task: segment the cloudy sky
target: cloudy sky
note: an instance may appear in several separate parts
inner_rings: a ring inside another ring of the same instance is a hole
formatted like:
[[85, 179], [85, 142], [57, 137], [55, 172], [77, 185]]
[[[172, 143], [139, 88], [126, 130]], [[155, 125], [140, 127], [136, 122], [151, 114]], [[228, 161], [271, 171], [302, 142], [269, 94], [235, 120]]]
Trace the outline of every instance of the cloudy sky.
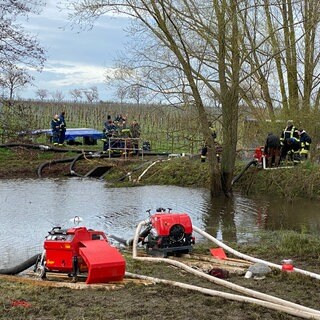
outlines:
[[68, 92], [72, 89], [87, 89], [93, 86], [98, 86], [100, 100], [110, 100], [114, 97], [112, 93], [106, 89], [104, 82], [104, 76], [106, 72], [112, 72], [112, 68], [115, 60], [120, 51], [125, 50], [125, 45], [128, 40], [124, 29], [128, 24], [128, 19], [121, 17], [104, 17], [98, 20], [93, 29], [88, 31], [81, 31], [79, 27], [72, 29], [67, 20], [67, 14], [58, 10], [55, 5], [56, 1], [52, 0], [47, 0], [47, 5], [40, 15], [30, 16], [28, 21], [24, 23], [24, 27], [30, 32], [36, 35], [41, 45], [47, 52], [47, 60], [44, 68], [41, 73], [31, 73], [35, 77], [34, 86], [19, 92], [19, 96], [26, 98], [35, 98], [37, 89], [46, 89], [50, 92], [62, 91], [66, 99], [72, 99]]

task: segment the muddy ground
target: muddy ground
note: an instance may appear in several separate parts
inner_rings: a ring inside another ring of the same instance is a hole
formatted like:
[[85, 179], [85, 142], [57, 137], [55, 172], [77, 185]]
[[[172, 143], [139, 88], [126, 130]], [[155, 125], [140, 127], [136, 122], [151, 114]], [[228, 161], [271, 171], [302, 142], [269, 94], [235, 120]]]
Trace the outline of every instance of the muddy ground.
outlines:
[[[112, 320], [121, 319], [165, 319], [186, 320], [224, 319], [228, 320], [259, 319], [297, 319], [297, 317], [252, 304], [214, 297], [201, 293], [162, 284], [151, 284], [147, 282], [136, 282], [126, 281], [111, 290], [102, 287], [85, 289], [59, 288], [52, 287], [50, 278], [40, 283], [27, 281], [23, 278], [0, 277], [0, 319], [13, 319], [17, 320], [32, 319], [108, 319]], [[298, 275], [274, 271], [263, 280], [245, 279], [243, 275], [229, 274], [227, 281], [258, 291], [313, 308], [319, 308], [320, 281]], [[240, 294], [224, 287], [199, 278], [173, 266], [148, 262], [127, 261], [127, 271], [139, 274], [149, 275], [154, 277], [182, 282], [229, 293]]]

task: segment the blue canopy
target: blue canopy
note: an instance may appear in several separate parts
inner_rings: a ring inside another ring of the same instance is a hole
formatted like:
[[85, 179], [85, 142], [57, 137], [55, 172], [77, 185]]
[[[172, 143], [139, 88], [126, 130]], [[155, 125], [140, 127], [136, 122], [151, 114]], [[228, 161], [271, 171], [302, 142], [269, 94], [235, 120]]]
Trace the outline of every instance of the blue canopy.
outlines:
[[[79, 137], [97, 139], [102, 139], [103, 135], [102, 131], [99, 131], [95, 129], [89, 128], [72, 128], [68, 129], [69, 128], [66, 129], [65, 138], [67, 140], [74, 140]], [[51, 129], [43, 129], [39, 130], [36, 130], [31, 133], [34, 134], [39, 134], [44, 133], [50, 136], [52, 135], [52, 133]]]

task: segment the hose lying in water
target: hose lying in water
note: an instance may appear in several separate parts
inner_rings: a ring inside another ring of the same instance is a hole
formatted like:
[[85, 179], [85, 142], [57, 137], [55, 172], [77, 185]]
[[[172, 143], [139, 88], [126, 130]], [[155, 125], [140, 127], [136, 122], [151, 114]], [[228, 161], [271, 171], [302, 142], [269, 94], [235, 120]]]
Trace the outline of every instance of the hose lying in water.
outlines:
[[[207, 238], [207, 239], [212, 241], [219, 246], [229, 252], [236, 256], [249, 261], [262, 263], [271, 267], [282, 270], [282, 265], [275, 264], [261, 259], [255, 258], [245, 254], [243, 254], [233, 249], [204, 231], [200, 229], [195, 226], [193, 226], [193, 230]], [[315, 273], [300, 269], [294, 267], [293, 270], [294, 271], [313, 278], [320, 280], [320, 275]]]
[[[139, 236], [142, 226], [146, 225], [150, 221], [146, 220], [139, 223], [136, 229], [133, 242], [133, 248], [132, 255], [133, 259], [144, 261], [159, 262], [164, 262], [175, 266], [183, 269], [195, 275], [199, 276], [208, 280], [216, 284], [224, 286], [232, 290], [239, 292], [257, 299], [256, 303], [266, 306], [264, 302], [269, 302], [277, 305], [277, 310], [282, 311], [287, 313], [290, 308], [291, 312], [297, 312], [302, 313], [298, 316], [310, 319], [320, 319], [320, 311], [310, 308], [293, 303], [279, 298], [246, 288], [212, 276], [210, 275], [192, 268], [178, 261], [173, 260], [166, 258], [144, 257], [137, 257], [137, 245], [139, 240]], [[198, 229], [193, 226], [193, 230]]]
[[39, 254], [37, 254], [32, 257], [16, 266], [4, 269], [0, 269], [0, 274], [9, 275], [14, 275], [18, 274], [23, 271], [29, 268], [35, 264], [36, 264]]

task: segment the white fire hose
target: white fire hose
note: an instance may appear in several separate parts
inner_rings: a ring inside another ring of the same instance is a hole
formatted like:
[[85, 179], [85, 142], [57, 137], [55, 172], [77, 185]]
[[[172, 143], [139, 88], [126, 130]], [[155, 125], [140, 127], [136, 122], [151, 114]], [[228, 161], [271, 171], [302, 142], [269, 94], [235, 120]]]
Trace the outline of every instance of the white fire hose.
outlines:
[[[133, 274], [126, 272], [126, 276], [131, 277], [137, 277], [150, 280], [156, 283], [164, 283], [180, 287], [191, 290], [193, 290], [214, 296], [222, 297], [228, 299], [256, 304], [275, 310], [283, 312], [306, 319], [320, 319], [320, 311], [297, 304], [269, 295], [259, 292], [234, 284], [222, 279], [214, 277], [192, 268], [178, 261], [166, 258], [146, 257], [137, 257], [137, 248], [140, 232], [142, 227], [150, 222], [147, 220], [139, 223], [136, 229], [133, 244], [132, 258], [137, 260], [155, 262], [164, 262], [183, 269], [193, 274], [206, 279], [216, 284], [221, 285], [238, 292], [245, 294], [246, 296], [231, 294], [226, 293], [187, 284], [183, 283]], [[211, 240], [216, 239], [198, 228], [193, 226], [193, 230], [201, 234]], [[276, 267], [280, 267], [278, 265], [269, 263], [269, 266]], [[257, 259], [255, 262], [259, 261], [265, 263], [262, 259]], [[224, 245], [224, 248], [229, 251], [229, 247]], [[241, 257], [249, 257], [249, 256], [244, 255]], [[249, 258], [256, 259], [251, 257]]]

